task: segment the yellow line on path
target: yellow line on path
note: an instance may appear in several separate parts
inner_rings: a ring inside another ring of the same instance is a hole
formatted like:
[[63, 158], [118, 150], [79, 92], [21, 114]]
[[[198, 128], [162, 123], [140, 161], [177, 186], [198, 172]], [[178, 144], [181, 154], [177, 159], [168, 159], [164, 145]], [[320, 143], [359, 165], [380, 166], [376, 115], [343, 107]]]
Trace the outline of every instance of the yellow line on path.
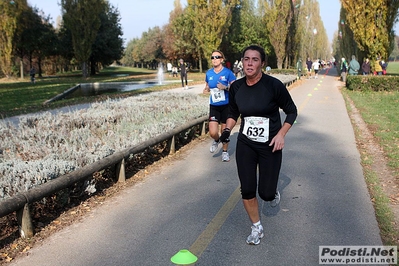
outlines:
[[222, 225], [235, 207], [241, 198], [240, 185], [232, 194], [212, 220], [201, 234], [191, 246], [189, 250], [199, 258], [210, 243]]

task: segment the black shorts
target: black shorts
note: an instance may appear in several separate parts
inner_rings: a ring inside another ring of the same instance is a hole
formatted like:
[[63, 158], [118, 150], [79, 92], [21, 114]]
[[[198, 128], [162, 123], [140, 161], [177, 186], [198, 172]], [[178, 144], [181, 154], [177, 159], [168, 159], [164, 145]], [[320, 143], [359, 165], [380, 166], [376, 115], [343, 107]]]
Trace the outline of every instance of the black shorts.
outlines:
[[[241, 186], [242, 199], [251, 199], [256, 197], [256, 192], [258, 189], [259, 196], [265, 201], [271, 201], [274, 199], [278, 183], [279, 175], [282, 162], [282, 150], [272, 152], [273, 147], [269, 146], [269, 142], [265, 143], [259, 143], [248, 140], [240, 140], [240, 135], [237, 140], [236, 153], [236, 163]], [[258, 176], [258, 170], [259, 172], [259, 179]]]
[[227, 120], [229, 109], [229, 105], [227, 104], [228, 105], [224, 105], [218, 106], [210, 105], [210, 112], [209, 122], [217, 122], [220, 124], [225, 124]]

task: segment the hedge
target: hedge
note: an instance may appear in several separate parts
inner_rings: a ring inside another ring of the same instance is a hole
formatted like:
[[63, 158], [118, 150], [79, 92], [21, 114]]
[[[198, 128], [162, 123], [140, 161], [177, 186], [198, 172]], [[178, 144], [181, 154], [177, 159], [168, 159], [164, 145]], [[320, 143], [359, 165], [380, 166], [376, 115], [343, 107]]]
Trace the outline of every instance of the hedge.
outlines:
[[362, 75], [347, 75], [346, 85], [347, 89], [355, 91], [399, 91], [399, 76], [392, 76], [388, 75], [380, 76], [366, 75], [368, 76]]

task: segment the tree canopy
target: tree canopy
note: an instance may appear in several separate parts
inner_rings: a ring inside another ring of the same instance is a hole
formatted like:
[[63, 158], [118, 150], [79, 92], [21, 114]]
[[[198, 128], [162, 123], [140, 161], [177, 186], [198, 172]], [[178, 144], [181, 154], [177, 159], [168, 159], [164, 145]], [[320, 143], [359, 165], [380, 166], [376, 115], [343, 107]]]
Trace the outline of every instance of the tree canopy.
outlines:
[[392, 49], [392, 45], [394, 38], [393, 26], [397, 20], [399, 5], [399, 1], [395, 0], [360, 0], [356, 1], [346, 0], [341, 0], [342, 8], [346, 11], [341, 13], [341, 28], [343, 29], [346, 24], [349, 28], [358, 47], [361, 51], [365, 52], [367, 56], [374, 59], [378, 56], [387, 59]]
[[17, 0], [13, 1], [0, 1], [0, 68], [3, 73], [7, 77], [11, 76], [12, 72], [12, 57], [14, 49], [13, 42], [17, 27], [17, 22], [21, 15], [21, 13], [28, 7], [26, 0]]
[[109, 65], [116, 60], [121, 60], [123, 53], [123, 48], [122, 29], [120, 23], [120, 16], [118, 10], [113, 6], [107, 2], [100, 14], [100, 27], [97, 34], [94, 42], [92, 46], [90, 57], [91, 75], [95, 75], [99, 64], [104, 66]]
[[63, 19], [66, 27], [71, 31], [74, 53], [76, 58], [82, 65], [82, 73], [83, 77], [87, 77], [88, 74], [87, 69], [87, 62], [91, 54], [91, 50], [101, 24], [100, 16], [101, 12], [104, 8], [105, 4], [104, 0], [61, 0]]
[[[238, 3], [238, 0], [214, 0], [210, 1], [206, 0], [188, 0], [188, 18], [192, 23], [192, 35], [193, 41], [197, 47], [196, 51], [199, 59], [200, 59], [200, 72], [202, 68], [201, 58], [211, 55], [212, 51], [220, 47], [223, 36], [227, 34], [231, 22], [232, 12]], [[211, 66], [209, 60], [208, 67]]]

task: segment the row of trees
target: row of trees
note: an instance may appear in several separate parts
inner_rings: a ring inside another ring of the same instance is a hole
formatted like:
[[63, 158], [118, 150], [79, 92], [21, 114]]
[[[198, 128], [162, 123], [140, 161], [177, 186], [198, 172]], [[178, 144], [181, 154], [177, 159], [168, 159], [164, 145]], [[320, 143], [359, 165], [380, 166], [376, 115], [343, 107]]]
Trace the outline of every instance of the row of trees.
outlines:
[[[140, 37], [129, 41], [122, 62], [127, 65], [140, 66], [168, 61], [176, 63], [179, 58], [183, 58], [201, 71], [210, 66], [209, 56], [214, 49], [222, 49], [230, 63], [241, 57], [240, 53], [248, 44], [258, 44], [264, 47], [268, 55], [268, 64], [273, 67], [288, 68], [293, 66], [298, 58], [331, 59], [331, 50], [321, 17], [320, 16], [318, 0], [187, 0], [187, 6], [182, 7], [180, 0], [175, 0], [174, 9], [170, 14], [169, 23], [161, 27], [151, 28]], [[40, 76], [43, 67], [50, 72], [55, 72], [75, 64], [82, 68], [82, 76], [87, 77], [89, 68], [91, 74], [95, 74], [99, 67], [110, 64], [123, 56], [123, 43], [119, 12], [106, 0], [61, 0], [62, 20], [56, 29], [49, 23], [50, 19], [37, 9], [29, 6], [26, 0], [0, 0], [0, 70], [5, 76], [9, 77], [18, 73], [23, 77], [23, 73], [34, 64], [38, 66]], [[393, 47], [394, 34], [392, 29], [397, 19], [399, 0], [341, 0], [342, 7], [338, 24], [339, 30], [333, 41], [334, 54], [336, 58], [344, 57], [349, 58], [353, 53], [359, 58], [368, 57], [372, 60], [378, 56], [387, 59]]]
[[106, 0], [61, 0], [62, 20], [55, 29], [50, 22], [51, 18], [35, 7], [28, 6], [27, 0], [0, 0], [0, 69], [3, 75], [9, 77], [19, 74], [23, 78], [24, 73], [35, 65], [38, 69], [38, 74], [42, 75], [43, 69], [52, 74], [63, 69], [68, 69], [73, 65], [77, 66], [82, 69], [82, 77], [88, 77], [88, 65], [90, 69], [90, 74], [94, 75], [99, 68], [122, 58], [124, 51], [119, 11]]
[[351, 55], [355, 55], [361, 61], [366, 58], [370, 58], [371, 61], [375, 61], [378, 56], [387, 61], [391, 52], [395, 58], [398, 54], [398, 49], [393, 28], [398, 19], [399, 0], [359, 0], [355, 1], [349, 0], [341, 0], [341, 7], [340, 16], [338, 24], [338, 31], [334, 39], [333, 45], [335, 54], [337, 58], [345, 57], [349, 59]]
[[169, 23], [161, 28], [157, 27], [151, 28], [140, 37], [129, 41], [122, 62], [127, 65], [140, 66], [165, 61], [171, 61], [176, 62], [180, 58], [190, 61], [202, 71], [203, 66], [210, 67], [208, 58], [213, 49], [222, 49], [229, 61], [233, 62], [241, 57], [240, 52], [247, 46], [251, 44], [258, 44], [265, 48], [268, 55], [268, 64], [279, 69], [293, 66], [299, 57], [306, 57], [328, 59], [332, 56], [328, 40], [320, 14], [318, 0], [211, 0], [187, 0], [187, 6], [183, 8], [179, 0], [175, 0], [174, 9], [170, 14]]
[[394, 37], [393, 27], [397, 20], [399, 4], [398, 0], [341, 0], [341, 9], [340, 16], [337, 20], [339, 31], [334, 35], [332, 50], [327, 37], [320, 13], [318, 1], [312, 0], [187, 0], [187, 7], [182, 7], [179, 0], [175, 0], [174, 9], [170, 14], [169, 23], [161, 28], [155, 27], [142, 34], [141, 38], [135, 38], [129, 42], [122, 62], [127, 65], [140, 66], [148, 64], [155, 65], [160, 62], [167, 61], [177, 62], [178, 57], [190, 61], [202, 71], [203, 64], [208, 67], [211, 61], [207, 59], [213, 49], [221, 49], [231, 62], [240, 58], [240, 51], [249, 44], [258, 44], [264, 47], [268, 55], [268, 64], [273, 67], [286, 68], [294, 66], [298, 58], [324, 59], [339, 58], [355, 55], [362, 60], [367, 57], [373, 60], [378, 56], [386, 59], [396, 47]]

